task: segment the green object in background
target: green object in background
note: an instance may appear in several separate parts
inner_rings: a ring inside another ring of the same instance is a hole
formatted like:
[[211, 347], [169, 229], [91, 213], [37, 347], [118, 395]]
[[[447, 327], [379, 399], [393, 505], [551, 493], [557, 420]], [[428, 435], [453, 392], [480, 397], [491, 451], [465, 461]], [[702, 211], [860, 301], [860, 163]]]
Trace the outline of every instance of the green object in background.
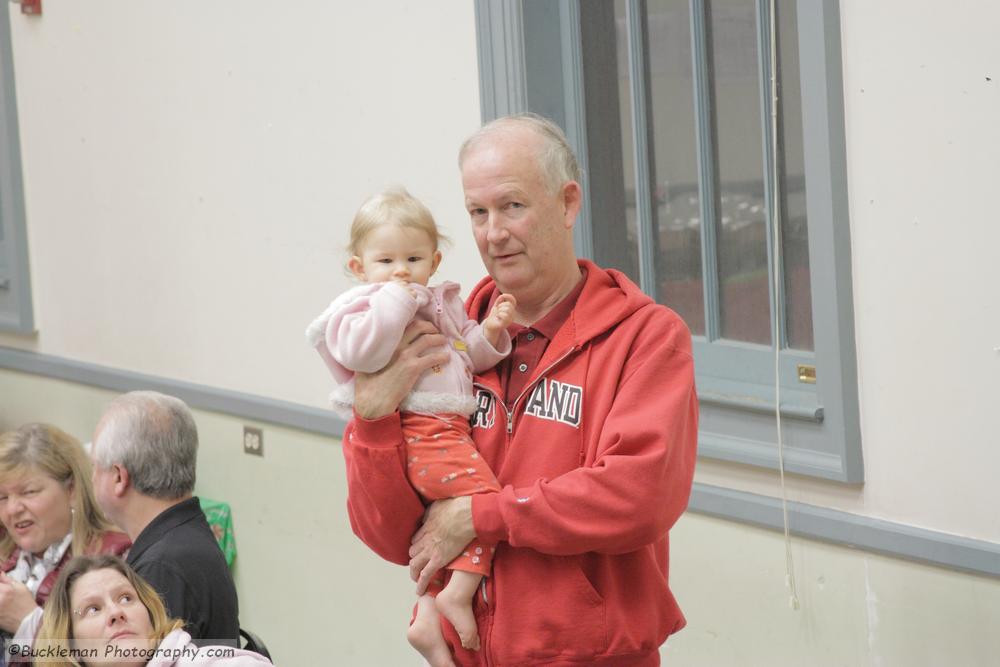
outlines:
[[236, 556], [236, 547], [232, 524], [231, 510], [228, 503], [199, 497], [200, 505], [225, 557], [227, 564], [231, 567]]

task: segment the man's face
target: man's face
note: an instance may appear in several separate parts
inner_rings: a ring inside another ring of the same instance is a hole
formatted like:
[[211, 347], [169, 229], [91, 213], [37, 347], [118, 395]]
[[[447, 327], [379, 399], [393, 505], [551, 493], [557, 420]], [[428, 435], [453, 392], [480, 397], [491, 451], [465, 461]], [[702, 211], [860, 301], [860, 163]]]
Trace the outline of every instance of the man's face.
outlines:
[[565, 185], [555, 193], [549, 192], [535, 153], [540, 140], [530, 129], [510, 128], [501, 133], [483, 138], [467, 152], [463, 161], [462, 176], [466, 207], [472, 222], [474, 236], [484, 264], [502, 291], [512, 293], [520, 299], [519, 293], [558, 278], [555, 271], [566, 265], [559, 261], [572, 246], [571, 231], [576, 211], [567, 211]]

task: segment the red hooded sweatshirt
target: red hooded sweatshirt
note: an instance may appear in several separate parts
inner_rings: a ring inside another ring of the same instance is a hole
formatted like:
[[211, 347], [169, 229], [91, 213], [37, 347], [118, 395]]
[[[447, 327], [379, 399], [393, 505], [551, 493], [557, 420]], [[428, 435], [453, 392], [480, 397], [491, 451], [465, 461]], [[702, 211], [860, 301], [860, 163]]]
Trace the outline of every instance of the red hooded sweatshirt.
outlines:
[[[502, 491], [472, 497], [474, 527], [480, 539], [498, 543], [492, 571], [474, 601], [482, 647], [478, 652], [464, 651], [449, 625], [446, 634], [458, 665], [658, 665], [660, 645], [686, 622], [668, 586], [668, 531], [687, 506], [696, 458], [698, 408], [689, 330], [675, 313], [649, 299], [624, 274], [580, 260], [588, 275], [576, 307], [549, 345], [535, 373], [512, 404], [505, 404], [495, 368], [476, 378], [478, 410], [471, 418], [476, 446], [501, 483]], [[407, 564], [410, 538], [419, 525], [425, 507], [406, 479], [406, 460], [398, 413], [374, 421], [353, 419], [344, 436], [349, 491], [348, 510], [354, 532], [375, 552], [394, 563]], [[481, 320], [497, 287], [489, 277], [478, 284], [467, 302], [470, 317]]]

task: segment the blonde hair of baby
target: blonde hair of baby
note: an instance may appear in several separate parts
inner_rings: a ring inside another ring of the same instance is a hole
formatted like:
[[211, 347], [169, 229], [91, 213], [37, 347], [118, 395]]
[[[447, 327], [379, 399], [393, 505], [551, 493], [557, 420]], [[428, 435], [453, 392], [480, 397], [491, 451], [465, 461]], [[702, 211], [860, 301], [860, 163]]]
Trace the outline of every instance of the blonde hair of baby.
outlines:
[[356, 213], [351, 226], [350, 241], [347, 249], [349, 254], [355, 256], [361, 255], [366, 237], [376, 228], [388, 224], [424, 231], [430, 239], [436, 251], [440, 245], [450, 243], [449, 238], [440, 231], [429, 209], [419, 200], [401, 187], [392, 187], [368, 198], [361, 206]]

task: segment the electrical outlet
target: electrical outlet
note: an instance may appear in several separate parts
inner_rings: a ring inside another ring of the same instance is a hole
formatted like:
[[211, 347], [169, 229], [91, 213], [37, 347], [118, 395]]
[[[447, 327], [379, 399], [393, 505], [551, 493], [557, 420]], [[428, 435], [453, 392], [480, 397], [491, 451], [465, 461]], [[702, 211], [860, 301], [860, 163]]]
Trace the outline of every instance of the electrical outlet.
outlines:
[[263, 435], [261, 429], [245, 426], [244, 425], [243, 445], [244, 453], [263, 457]]

